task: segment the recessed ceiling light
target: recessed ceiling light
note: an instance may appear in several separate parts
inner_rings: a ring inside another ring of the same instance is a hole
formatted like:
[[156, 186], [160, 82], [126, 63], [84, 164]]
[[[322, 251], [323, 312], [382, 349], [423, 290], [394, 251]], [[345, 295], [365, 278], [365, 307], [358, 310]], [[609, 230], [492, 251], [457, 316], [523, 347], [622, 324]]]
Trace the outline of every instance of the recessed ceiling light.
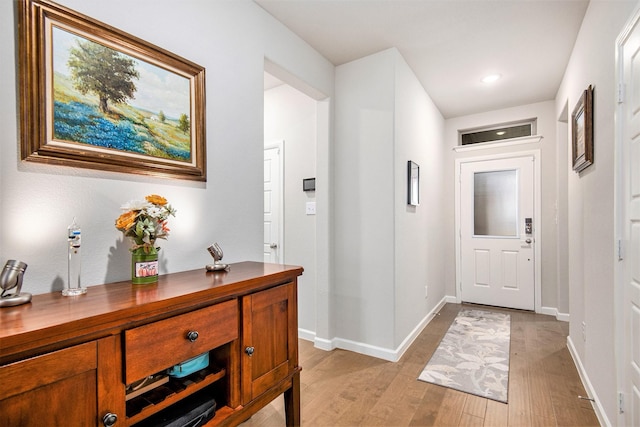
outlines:
[[505, 135], [503, 134], [507, 133], [504, 131], [499, 131], [495, 133], [499, 136]]
[[483, 83], [492, 83], [498, 80], [502, 77], [501, 74], [492, 74], [484, 77], [482, 80]]

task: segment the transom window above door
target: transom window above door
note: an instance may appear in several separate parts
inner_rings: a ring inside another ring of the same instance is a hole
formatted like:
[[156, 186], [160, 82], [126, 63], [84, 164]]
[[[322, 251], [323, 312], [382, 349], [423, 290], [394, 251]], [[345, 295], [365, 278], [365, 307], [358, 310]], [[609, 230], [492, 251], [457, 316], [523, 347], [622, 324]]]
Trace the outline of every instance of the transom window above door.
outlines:
[[511, 139], [532, 136], [536, 134], [536, 125], [537, 119], [529, 119], [521, 122], [495, 125], [479, 128], [463, 130], [459, 130], [459, 145], [463, 146], [468, 145], [494, 141], [506, 140]]

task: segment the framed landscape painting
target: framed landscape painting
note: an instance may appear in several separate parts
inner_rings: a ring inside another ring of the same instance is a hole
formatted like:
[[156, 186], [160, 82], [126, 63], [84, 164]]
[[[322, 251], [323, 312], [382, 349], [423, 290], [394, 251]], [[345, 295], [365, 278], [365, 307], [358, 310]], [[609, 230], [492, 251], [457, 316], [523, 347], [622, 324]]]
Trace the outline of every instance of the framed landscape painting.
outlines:
[[204, 68], [142, 40], [47, 0], [20, 0], [20, 33], [21, 151], [23, 160], [128, 173], [133, 173], [206, 181], [205, 134], [205, 72]]
[[593, 121], [593, 87], [589, 86], [583, 93], [576, 105], [572, 114], [572, 153], [573, 171], [580, 172], [592, 164], [594, 160]]

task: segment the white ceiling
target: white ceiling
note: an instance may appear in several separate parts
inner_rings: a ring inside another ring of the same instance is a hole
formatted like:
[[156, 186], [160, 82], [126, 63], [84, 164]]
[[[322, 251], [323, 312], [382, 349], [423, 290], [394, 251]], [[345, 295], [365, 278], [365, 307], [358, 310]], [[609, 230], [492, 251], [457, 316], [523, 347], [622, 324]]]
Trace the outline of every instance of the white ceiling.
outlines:
[[[308, 43], [336, 66], [393, 47], [397, 48], [444, 116], [448, 118], [554, 99], [559, 86], [588, 4], [588, 0], [253, 0]], [[494, 84], [481, 83], [481, 79], [489, 73], [500, 73], [503, 77]]]

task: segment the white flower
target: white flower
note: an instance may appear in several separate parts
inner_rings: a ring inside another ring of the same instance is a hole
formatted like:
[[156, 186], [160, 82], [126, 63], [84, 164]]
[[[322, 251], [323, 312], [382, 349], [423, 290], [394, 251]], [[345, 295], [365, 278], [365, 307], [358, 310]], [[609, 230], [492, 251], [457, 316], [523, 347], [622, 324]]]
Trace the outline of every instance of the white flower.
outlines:
[[158, 218], [163, 219], [163, 216], [165, 216], [165, 210], [162, 208], [154, 205], [150, 205], [150, 206], [146, 208], [146, 213], [149, 217], [154, 218]]
[[125, 211], [138, 211], [143, 210], [151, 206], [153, 206], [152, 204], [146, 201], [135, 201], [135, 200], [127, 203], [121, 206], [121, 209]]

